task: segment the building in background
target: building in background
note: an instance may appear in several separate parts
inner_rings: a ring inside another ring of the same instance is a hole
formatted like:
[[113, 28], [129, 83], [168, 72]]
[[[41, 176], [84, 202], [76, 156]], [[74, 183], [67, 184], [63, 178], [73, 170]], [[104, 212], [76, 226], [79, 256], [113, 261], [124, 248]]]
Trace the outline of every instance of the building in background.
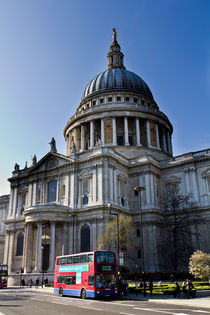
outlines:
[[[22, 169], [16, 164], [10, 181], [11, 188], [8, 215], [6, 221], [6, 236], [4, 250], [4, 263], [8, 263], [10, 279], [8, 283], [13, 284], [19, 281], [18, 275], [23, 266], [25, 279], [41, 277], [43, 269], [49, 279], [53, 279], [55, 256], [60, 255], [95, 250], [98, 236], [104, 233], [106, 224], [110, 219], [110, 210], [117, 215], [123, 214], [132, 217], [136, 225], [133, 235], [134, 242], [140, 245], [140, 234], [143, 233], [144, 263], [145, 271], [165, 270], [166, 254], [159, 249], [165, 233], [163, 228], [164, 212], [160, 205], [160, 198], [168, 188], [175, 187], [185, 195], [190, 194], [197, 206], [192, 210], [200, 213], [206, 222], [194, 222], [192, 229], [200, 231], [192, 240], [194, 247], [210, 253], [210, 162], [210, 150], [206, 150], [173, 157], [171, 140], [173, 128], [167, 116], [160, 111], [147, 84], [136, 74], [125, 69], [123, 56], [114, 29], [113, 40], [107, 57], [108, 61], [107, 69], [92, 79], [84, 90], [81, 101], [74, 114], [68, 121], [64, 129], [64, 135], [66, 143], [66, 155], [57, 152], [55, 140], [52, 138], [49, 152], [38, 162], [35, 155], [31, 166], [26, 166]], [[141, 254], [137, 249], [132, 257], [128, 257], [126, 264], [132, 270], [141, 266]], [[145, 190], [141, 192], [141, 206], [134, 187], [143, 186]], [[139, 205], [142, 212], [141, 230], [139, 234]]]
[[8, 213], [9, 199], [9, 195], [2, 195], [4, 196], [0, 196], [0, 264], [3, 264], [4, 253], [5, 239], [6, 229], [5, 225], [5, 221], [7, 217]]

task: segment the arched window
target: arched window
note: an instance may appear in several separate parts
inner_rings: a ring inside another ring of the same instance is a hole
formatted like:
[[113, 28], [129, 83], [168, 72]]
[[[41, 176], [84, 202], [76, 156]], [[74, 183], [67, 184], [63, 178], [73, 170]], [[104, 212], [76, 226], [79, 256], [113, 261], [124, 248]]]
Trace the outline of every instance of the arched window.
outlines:
[[18, 235], [17, 239], [17, 243], [16, 256], [22, 256], [23, 254], [23, 250], [24, 236], [22, 232], [21, 231]]
[[86, 224], [82, 226], [81, 231], [81, 252], [83, 252], [90, 251], [90, 229], [88, 225]]

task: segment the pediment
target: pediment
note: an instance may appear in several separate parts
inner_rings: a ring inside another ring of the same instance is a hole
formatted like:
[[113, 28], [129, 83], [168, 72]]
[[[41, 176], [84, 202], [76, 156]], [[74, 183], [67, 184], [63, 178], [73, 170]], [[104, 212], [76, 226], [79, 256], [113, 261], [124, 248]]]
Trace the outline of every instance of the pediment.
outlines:
[[46, 155], [33, 166], [31, 170], [31, 173], [36, 172], [48, 170], [54, 169], [61, 166], [66, 165], [73, 161], [73, 160], [63, 155], [56, 153], [52, 153], [50, 152]]
[[82, 171], [82, 172], [78, 174], [79, 179], [88, 178], [88, 177], [92, 177], [92, 173], [89, 171], [86, 170]]

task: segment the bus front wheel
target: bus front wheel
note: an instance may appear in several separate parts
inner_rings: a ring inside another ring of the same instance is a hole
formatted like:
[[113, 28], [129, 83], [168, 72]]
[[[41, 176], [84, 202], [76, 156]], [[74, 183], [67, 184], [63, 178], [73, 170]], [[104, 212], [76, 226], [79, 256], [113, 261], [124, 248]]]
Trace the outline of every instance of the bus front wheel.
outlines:
[[62, 286], [59, 290], [59, 295], [62, 296], [63, 296], [63, 290]]
[[86, 293], [85, 289], [82, 289], [81, 294], [81, 298], [84, 299], [86, 298]]

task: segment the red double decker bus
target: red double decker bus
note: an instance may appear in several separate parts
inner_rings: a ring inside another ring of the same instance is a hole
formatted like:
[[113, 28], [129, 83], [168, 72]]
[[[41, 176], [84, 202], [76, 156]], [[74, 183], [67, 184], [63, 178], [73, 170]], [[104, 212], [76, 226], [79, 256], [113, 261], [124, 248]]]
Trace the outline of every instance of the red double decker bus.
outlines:
[[114, 253], [109, 251], [92, 251], [94, 252], [83, 253], [65, 256], [60, 256], [56, 258], [55, 265], [54, 290], [54, 293], [62, 295], [66, 295], [75, 296], [83, 298], [90, 297], [92, 298], [106, 296], [118, 296], [117, 279], [117, 271], [116, 258]]
[[0, 288], [4, 288], [7, 287], [8, 271], [8, 266], [3, 264], [0, 264]]

